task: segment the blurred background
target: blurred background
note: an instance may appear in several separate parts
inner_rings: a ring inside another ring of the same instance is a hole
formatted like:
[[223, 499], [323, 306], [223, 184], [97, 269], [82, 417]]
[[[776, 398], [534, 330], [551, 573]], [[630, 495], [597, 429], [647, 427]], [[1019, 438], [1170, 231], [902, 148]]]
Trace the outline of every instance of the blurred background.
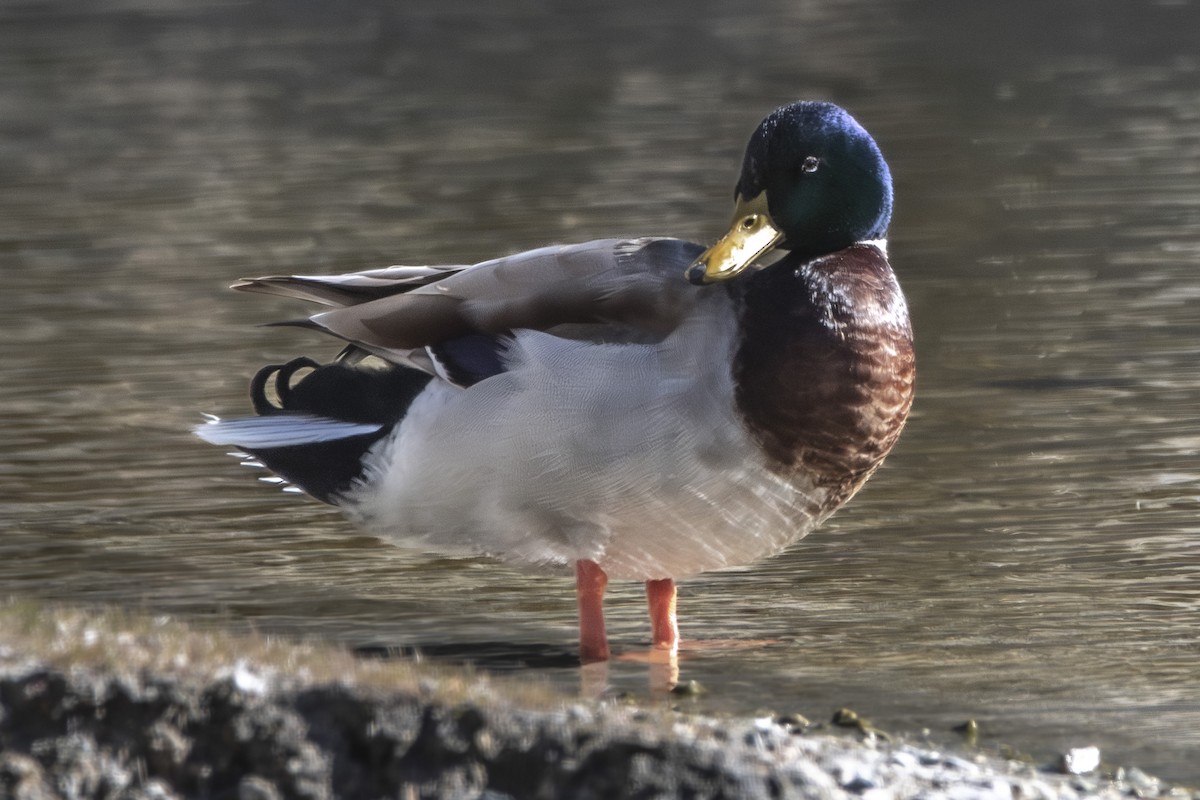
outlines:
[[[241, 275], [357, 270], [397, 263], [466, 263], [548, 243], [658, 233], [710, 242], [724, 229], [745, 140], [765, 113], [799, 97], [845, 105], [877, 138], [897, 179], [891, 258], [909, 298], [919, 347], [918, 399], [907, 431], [887, 465], [844, 512], [784, 555], [748, 570], [706, 575], [681, 586], [684, 637], [779, 639], [773, 646], [685, 657], [680, 676], [707, 685], [701, 711], [795, 711], [820, 719], [848, 704], [887, 730], [942, 732], [970, 717], [979, 720], [985, 745], [1004, 742], [1044, 760], [1063, 747], [1098, 744], [1105, 760], [1200, 783], [1200, 469], [1197, 465], [1200, 301], [1200, 7], [1188, 0], [1020, 0], [991, 4], [938, 0], [766, 0], [748, 11], [728, 2], [389, 2], [105, 0], [6, 3], [0, 17], [0, 596], [108, 604], [215, 625], [326, 639], [354, 647], [415, 647], [451, 653], [572, 688], [575, 609], [570, 579], [522, 575], [485, 560], [451, 560], [400, 550], [355, 531], [333, 511], [256, 482], [253, 473], [189, 436], [201, 413], [245, 413], [246, 380], [262, 363], [335, 354], [338, 344], [301, 332], [254, 327], [302, 311], [288, 302], [227, 292]], [[638, 585], [614, 585], [609, 605], [614, 643], [635, 650], [649, 637]], [[645, 693], [644, 667], [614, 664], [614, 687]]]

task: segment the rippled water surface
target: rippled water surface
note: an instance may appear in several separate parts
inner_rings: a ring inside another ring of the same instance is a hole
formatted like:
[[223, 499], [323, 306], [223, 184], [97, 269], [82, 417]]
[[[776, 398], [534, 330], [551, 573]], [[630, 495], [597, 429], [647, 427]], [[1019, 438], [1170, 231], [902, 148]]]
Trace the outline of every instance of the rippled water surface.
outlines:
[[[778, 640], [767, 646], [702, 651], [681, 661], [681, 675], [710, 687], [700, 706], [714, 711], [795, 710], [818, 718], [849, 704], [885, 728], [942, 730], [973, 716], [986, 736], [1046, 758], [1060, 747], [1098, 743], [1108, 759], [1200, 784], [1200, 273], [1200, 65], [1194, 41], [1200, 18], [1196, 3], [865, 1], [763, 3], [753, 15], [726, 3], [671, 3], [622, 11], [584, 2], [569, 16], [549, 4], [237, 2], [98, 1], [0, 5], [0, 365], [0, 595], [122, 606], [369, 647], [418, 647], [485, 662], [532, 661], [529, 676], [574, 686], [578, 670], [558, 665], [574, 647], [574, 596], [568, 579], [519, 575], [500, 565], [402, 551], [358, 533], [326, 507], [275, 491], [187, 433], [202, 411], [242, 412], [246, 378], [261, 364], [303, 353], [327, 358], [338, 346], [303, 333], [254, 327], [299, 312], [287, 302], [232, 294], [223, 287], [242, 274], [357, 270], [394, 263], [462, 263], [554, 241], [657, 232], [711, 241], [723, 227], [744, 141], [763, 113], [798, 96], [840, 101], [877, 136], [897, 179], [891, 255], [909, 298], [919, 343], [919, 396], [909, 428], [888, 464], [844, 512], [784, 555], [750, 569], [687, 580], [680, 601], [685, 636]], [[639, 586], [614, 585], [609, 605], [614, 642], [634, 650], [648, 637]], [[608, 679], [619, 688], [645, 692], [645, 667], [614, 663]]]

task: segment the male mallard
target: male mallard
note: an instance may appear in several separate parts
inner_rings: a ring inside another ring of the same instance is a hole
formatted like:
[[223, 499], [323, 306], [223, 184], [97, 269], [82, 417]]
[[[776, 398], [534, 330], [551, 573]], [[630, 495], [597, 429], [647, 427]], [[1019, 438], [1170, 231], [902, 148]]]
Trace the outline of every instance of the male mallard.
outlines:
[[[307, 299], [336, 307], [298, 322], [350, 342], [337, 361], [322, 366], [304, 358], [262, 369], [251, 383], [257, 417], [200, 425], [197, 435], [213, 444], [236, 445], [285, 480], [387, 538], [438, 552], [487, 554], [526, 567], [575, 567], [584, 662], [608, 658], [602, 603], [607, 577], [646, 581], [655, 648], [676, 649], [675, 579], [763, 559], [802, 537], [849, 499], [878, 467], [899, 437], [913, 398], [914, 364], [908, 308], [885, 255], [893, 192], [888, 168], [872, 137], [844, 110], [829, 103], [799, 102], [778, 109], [763, 120], [750, 139], [736, 190], [733, 228], [711, 248], [675, 239], [602, 240], [530, 251], [470, 266], [387, 268], [337, 276], [282, 276], [240, 281], [233, 288]], [[360, 362], [367, 354], [382, 359], [383, 367]]]

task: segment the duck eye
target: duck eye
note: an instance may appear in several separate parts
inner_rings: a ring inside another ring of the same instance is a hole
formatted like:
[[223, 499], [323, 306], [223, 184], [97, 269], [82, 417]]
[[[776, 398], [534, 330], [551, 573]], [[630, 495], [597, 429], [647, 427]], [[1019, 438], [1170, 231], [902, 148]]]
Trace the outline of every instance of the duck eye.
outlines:
[[804, 160], [801, 166], [801, 170], [806, 173], [812, 173], [816, 171], [820, 164], [820, 159], [814, 156], [807, 156]]
[[754, 228], [757, 222], [757, 215], [752, 214], [744, 218], [741, 223], [741, 227], [745, 230], [750, 230]]

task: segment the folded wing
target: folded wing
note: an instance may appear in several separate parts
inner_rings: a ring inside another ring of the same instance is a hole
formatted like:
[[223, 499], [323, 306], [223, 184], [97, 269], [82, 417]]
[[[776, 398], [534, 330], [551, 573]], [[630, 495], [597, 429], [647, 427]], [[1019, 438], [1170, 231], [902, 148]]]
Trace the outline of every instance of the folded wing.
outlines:
[[685, 281], [682, 273], [703, 248], [677, 239], [610, 240], [532, 250], [467, 267], [395, 267], [337, 276], [274, 276], [241, 281], [232, 288], [309, 300], [338, 307], [305, 319], [280, 324], [316, 328], [393, 362], [413, 364], [412, 351], [473, 335], [504, 336], [519, 328], [554, 332], [561, 326], [585, 326], [563, 334], [598, 339], [658, 338], [672, 330], [691, 306], [697, 288]]

